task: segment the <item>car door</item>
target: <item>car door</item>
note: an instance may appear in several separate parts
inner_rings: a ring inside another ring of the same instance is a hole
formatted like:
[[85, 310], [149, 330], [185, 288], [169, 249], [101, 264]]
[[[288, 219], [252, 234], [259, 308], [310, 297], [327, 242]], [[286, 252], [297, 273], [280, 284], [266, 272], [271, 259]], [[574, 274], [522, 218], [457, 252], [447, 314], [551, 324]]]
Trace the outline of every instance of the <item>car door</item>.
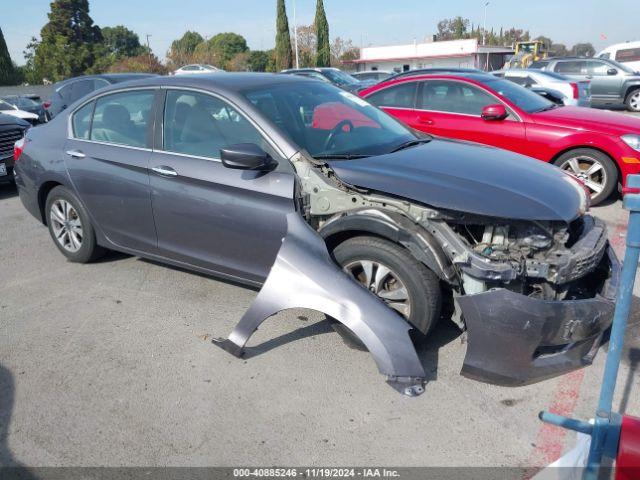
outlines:
[[481, 115], [484, 106], [502, 103], [498, 98], [477, 86], [470, 83], [456, 80], [441, 80], [435, 79], [421, 81], [418, 89], [415, 127], [425, 132], [440, 136], [471, 141], [519, 152], [526, 152], [524, 125], [511, 109], [505, 105], [509, 115], [505, 120], [484, 120]]
[[[153, 215], [158, 234], [158, 243], [160, 254], [174, 261], [256, 284], [264, 281], [274, 261], [286, 231], [286, 214], [295, 210], [293, 198], [295, 177], [290, 165], [246, 116], [222, 98], [206, 93], [187, 90], [169, 89], [166, 93], [163, 112], [158, 113], [157, 123], [162, 125], [163, 138], [152, 155], [150, 181], [152, 192]], [[220, 162], [220, 149], [239, 143], [256, 143], [279, 163], [276, 170], [269, 172], [229, 169]]]
[[418, 128], [419, 118], [416, 114], [415, 110], [416, 106], [417, 81], [408, 81], [393, 85], [377, 91], [366, 97], [366, 100], [374, 105], [379, 107], [391, 115], [413, 128]]
[[69, 175], [74, 186], [97, 228], [101, 230], [111, 242], [121, 247], [143, 252], [155, 252], [157, 242], [151, 206], [148, 167], [151, 150], [151, 124], [149, 120], [154, 103], [155, 89], [140, 89], [107, 94], [87, 103], [71, 114], [71, 134], [65, 145], [66, 156], [65, 161]]
[[620, 101], [622, 96], [622, 85], [624, 78], [621, 72], [611, 65], [605, 62], [597, 60], [586, 60], [586, 67], [587, 77], [591, 82], [591, 90], [592, 96], [605, 101]]

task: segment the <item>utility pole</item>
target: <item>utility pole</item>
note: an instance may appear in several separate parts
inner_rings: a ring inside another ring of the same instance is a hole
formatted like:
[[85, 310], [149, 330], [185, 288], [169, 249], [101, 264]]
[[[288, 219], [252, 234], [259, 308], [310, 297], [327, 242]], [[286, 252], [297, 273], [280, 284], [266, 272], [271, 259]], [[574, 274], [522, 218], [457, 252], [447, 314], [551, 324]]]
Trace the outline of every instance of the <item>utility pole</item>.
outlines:
[[153, 35], [147, 34], [146, 35], [146, 41], [148, 52], [148, 60], [149, 68], [151, 65], [151, 52], [149, 38]]
[[294, 34], [294, 41], [295, 57], [295, 61], [296, 69], [300, 68], [299, 67], [299, 63], [298, 42], [297, 30], [296, 7], [296, 0], [293, 0], [293, 12]]
[[487, 7], [490, 3], [491, 2], [487, 1], [484, 6], [484, 12], [483, 31], [483, 39], [482, 44], [485, 45], [486, 45], [486, 27], [487, 11]]

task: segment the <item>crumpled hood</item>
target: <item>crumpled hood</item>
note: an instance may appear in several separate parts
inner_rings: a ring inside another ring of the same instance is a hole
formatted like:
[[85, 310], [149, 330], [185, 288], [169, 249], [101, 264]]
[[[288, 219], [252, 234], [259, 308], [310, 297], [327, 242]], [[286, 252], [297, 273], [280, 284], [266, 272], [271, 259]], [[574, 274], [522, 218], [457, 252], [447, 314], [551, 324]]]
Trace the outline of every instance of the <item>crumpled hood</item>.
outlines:
[[581, 215], [581, 193], [578, 185], [572, 185], [573, 180], [559, 169], [543, 162], [503, 150], [464, 142], [435, 139], [428, 143], [389, 154], [353, 160], [340, 160], [328, 162], [339, 178], [349, 184], [401, 197], [434, 207], [494, 217], [527, 220], [558, 220], [569, 222]]

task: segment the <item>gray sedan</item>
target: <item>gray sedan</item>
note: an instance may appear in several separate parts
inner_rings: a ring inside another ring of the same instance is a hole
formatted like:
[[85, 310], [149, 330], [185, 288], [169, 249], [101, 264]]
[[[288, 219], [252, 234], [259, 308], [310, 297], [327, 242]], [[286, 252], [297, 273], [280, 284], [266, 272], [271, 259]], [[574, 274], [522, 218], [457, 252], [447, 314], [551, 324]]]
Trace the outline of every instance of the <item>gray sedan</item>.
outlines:
[[390, 385], [406, 395], [422, 394], [425, 372], [407, 331], [413, 329], [428, 335], [440, 317], [441, 305], [448, 297], [459, 303], [452, 321], [469, 332], [469, 346], [462, 373], [475, 379], [506, 385], [531, 383], [589, 364], [611, 319], [619, 269], [603, 224], [586, 214], [589, 199], [580, 182], [553, 166], [502, 150], [420, 136], [359, 97], [331, 85], [293, 75], [229, 74], [151, 78], [104, 88], [80, 100], [42, 127], [32, 129], [16, 145], [15, 179], [23, 205], [48, 228], [56, 248], [71, 261], [85, 263], [99, 258], [108, 248], [263, 288], [227, 340], [215, 344], [240, 357], [251, 335], [263, 321], [282, 310], [297, 307], [315, 309], [328, 315], [349, 342], [366, 347]]

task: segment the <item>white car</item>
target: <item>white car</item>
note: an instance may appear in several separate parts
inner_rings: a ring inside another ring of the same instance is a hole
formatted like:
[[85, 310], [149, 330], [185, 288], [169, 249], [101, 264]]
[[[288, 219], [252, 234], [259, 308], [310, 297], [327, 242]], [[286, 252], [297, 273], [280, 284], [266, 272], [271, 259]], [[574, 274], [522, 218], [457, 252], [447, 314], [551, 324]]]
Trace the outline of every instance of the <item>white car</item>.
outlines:
[[193, 64], [191, 65], [186, 65], [174, 71], [172, 75], [195, 74], [203, 74], [219, 72], [223, 72], [223, 70], [211, 65], [201, 64]]
[[6, 114], [15, 117], [25, 120], [33, 124], [38, 123], [39, 119], [39, 115], [25, 111], [19, 109], [15, 106], [8, 103], [3, 100], [0, 100], [0, 113]]
[[587, 81], [574, 81], [562, 75], [553, 72], [528, 68], [530, 69], [509, 69], [490, 72], [493, 75], [505, 79], [529, 89], [555, 103], [565, 105], [587, 107], [591, 107], [591, 98], [590, 83]]
[[629, 42], [617, 44], [610, 46], [601, 51], [597, 56], [599, 58], [609, 59], [614, 60], [627, 66], [636, 72], [640, 72], [640, 41], [632, 41], [634, 42]]

